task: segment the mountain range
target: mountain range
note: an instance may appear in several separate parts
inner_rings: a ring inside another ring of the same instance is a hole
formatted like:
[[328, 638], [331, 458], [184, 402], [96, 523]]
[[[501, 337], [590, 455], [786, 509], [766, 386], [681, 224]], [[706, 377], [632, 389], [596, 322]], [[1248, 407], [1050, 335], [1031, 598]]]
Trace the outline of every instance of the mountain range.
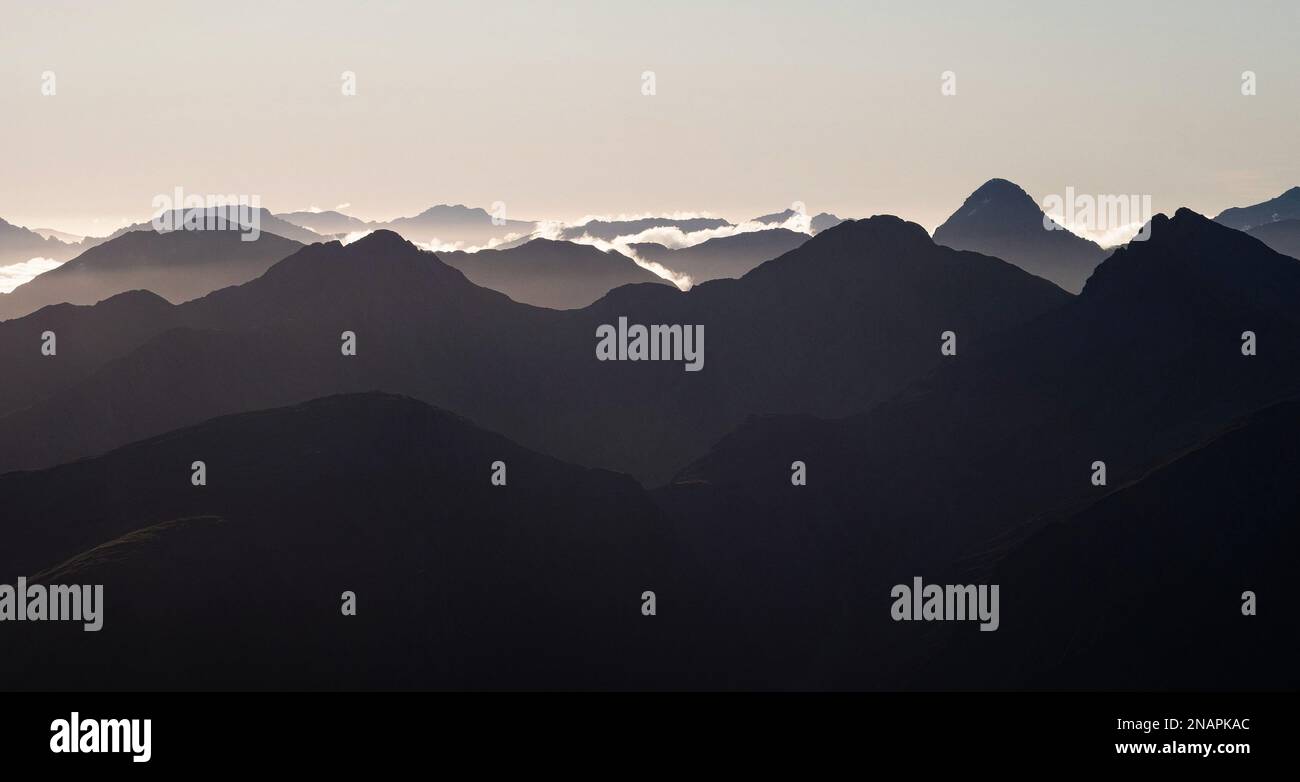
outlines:
[[1300, 219], [1285, 219], [1256, 226], [1248, 230], [1248, 234], [1258, 239], [1279, 253], [1300, 259]]
[[[0, 569], [48, 583], [105, 583], [112, 633], [46, 622], [31, 627], [30, 642], [0, 647], [0, 681], [15, 689], [675, 688], [680, 689], [1293, 689], [1300, 634], [1284, 608], [1298, 597], [1286, 558], [1296, 543], [1300, 408], [1300, 262], [1283, 251], [1293, 220], [1277, 219], [1239, 230], [1186, 209], [1151, 219], [1147, 239], [1107, 251], [1063, 231], [1044, 231], [1042, 212], [1021, 188], [993, 179], [934, 235], [892, 215], [844, 221], [811, 237], [778, 229], [732, 235], [678, 250], [635, 244], [637, 256], [670, 266], [679, 253], [757, 242], [753, 268], [678, 291], [620, 254], [577, 243], [534, 239], [510, 249], [434, 254], [383, 228], [356, 241], [297, 244], [268, 232], [264, 271], [179, 304], [164, 299], [141, 257], [230, 264], [234, 231], [124, 234], [70, 263], [108, 276], [117, 262], [151, 284], [88, 304], [57, 303], [0, 323], [0, 492], [6, 507]], [[1001, 628], [984, 634], [971, 623], [893, 622], [890, 587], [920, 577], [929, 583], [1001, 585]], [[703, 370], [688, 373], [680, 361], [597, 361], [597, 329], [620, 322], [703, 326]], [[356, 591], [359, 615], [340, 616], [342, 592]], [[1260, 615], [1242, 616], [1243, 592], [1260, 594]], [[190, 484], [192, 461], [206, 462], [207, 486]], [[658, 594], [658, 616], [640, 613], [645, 590]], [[42, 354], [45, 333], [57, 334], [57, 356]], [[498, 460], [509, 470], [504, 487], [490, 481]], [[340, 352], [345, 331], [355, 335], [356, 355]], [[989, 254], [1001, 242], [1017, 259]]]
[[801, 245], [810, 237], [806, 234], [782, 228], [767, 229], [712, 238], [695, 245], [674, 249], [655, 243], [635, 243], [630, 246], [640, 258], [657, 263], [678, 273], [688, 275], [694, 283], [723, 278], [739, 278], [762, 263], [777, 257]]
[[76, 255], [81, 249], [80, 245], [61, 241], [57, 238], [44, 236], [38, 232], [14, 225], [0, 218], [0, 265], [5, 265], [24, 262], [38, 257], [51, 259], [57, 261], [63, 261]]
[[[1096, 270], [1081, 295], [1038, 317], [964, 348], [936, 371], [872, 410], [836, 421], [780, 416], [753, 417], [659, 493], [697, 550], [726, 554], [728, 569], [717, 576], [763, 607], [767, 631], [739, 628], [729, 634], [745, 686], [755, 686], [781, 669], [791, 685], [835, 688], [1035, 686], [1037, 674], [1069, 652], [1078, 616], [1068, 612], [1049, 613], [1047, 601], [1022, 622], [1061, 646], [1027, 646], [1035, 665], [997, 664], [996, 677], [960, 660], [983, 640], [974, 631], [955, 647], [939, 629], [899, 630], [884, 610], [856, 609], [847, 596], [882, 596], [918, 575], [943, 583], [998, 583], [988, 572], [1014, 551], [1031, 558], [1014, 565], [1018, 601], [1059, 573], [1075, 574], [1076, 600], [1088, 600], [1090, 585], [1123, 594], [1082, 547], [1047, 551], [1021, 547], [1052, 520], [1067, 521], [1111, 493], [1140, 482], [1181, 456], [1205, 447], [1244, 417], [1300, 395], [1300, 318], [1290, 304], [1300, 293], [1300, 265], [1251, 238], [1186, 210], [1153, 219], [1150, 238], [1118, 250]], [[1237, 618], [1241, 581], [1199, 584], [1196, 594], [1217, 593], [1215, 604], [1189, 603]], [[1248, 532], [1219, 558], [1246, 570], [1266, 540]], [[1091, 671], [1106, 682], [1122, 662], [1129, 639], [1116, 632], [1105, 649], [1116, 667]], [[1242, 523], [1271, 508], [1268, 496], [1238, 507]], [[1286, 650], [1249, 645], [1275, 671]], [[1249, 328], [1268, 349], [1244, 356], [1242, 333]], [[806, 463], [807, 487], [790, 486], [790, 464]], [[947, 647], [947, 672], [919, 664]], [[1220, 682], [1252, 682], [1249, 671], [1221, 671]], [[1138, 539], [1109, 532], [1107, 552]], [[1064, 666], [1048, 687], [1077, 681]], [[1107, 485], [1093, 483], [1097, 461], [1105, 464]], [[1148, 547], [1162, 541], [1156, 532], [1144, 532]], [[959, 562], [981, 564], [976, 579]], [[756, 646], [757, 633], [767, 632], [768, 646]], [[1021, 625], [1013, 632], [1023, 640], [1030, 631]], [[1144, 523], [1139, 511], [1124, 523]], [[1191, 627], [1177, 637], [1202, 636]], [[1218, 480], [1232, 482], [1236, 468]]]
[[463, 272], [468, 279], [477, 285], [504, 293], [516, 301], [554, 309], [574, 309], [589, 305], [613, 289], [627, 284], [650, 283], [672, 284], [615, 250], [602, 251], [591, 245], [538, 238], [507, 249], [492, 249], [473, 252], [440, 252], [438, 259]]
[[300, 211], [276, 214], [275, 217], [325, 237], [331, 237], [361, 231], [370, 230], [370, 224], [358, 218], [332, 210], [315, 212], [309, 211]]
[[264, 208], [256, 208], [256, 221], [252, 218], [250, 212], [233, 205], [202, 208], [171, 210], [170, 216], [159, 215], [156, 219], [126, 226], [115, 231], [106, 239], [95, 241], [100, 242], [117, 238], [129, 232], [142, 231], [160, 232], [155, 226], [174, 226], [176, 231], [189, 220], [197, 225], [201, 223], [206, 231], [221, 231], [233, 233], [250, 232], [255, 227], [258, 231], [268, 233], [303, 244], [310, 244], [322, 241], [324, 237], [279, 218]]
[[[821, 212], [809, 218], [809, 228], [814, 235], [843, 221], [843, 219], [831, 213]], [[801, 214], [792, 209], [787, 209], [781, 212], [768, 214], [754, 218], [754, 222], [772, 225], [783, 225], [793, 218]]]
[[1215, 218], [1216, 222], [1240, 230], [1247, 231], [1257, 227], [1280, 221], [1300, 219], [1300, 185], [1290, 189], [1275, 198], [1248, 207], [1235, 207], [1224, 210]]
[[[835, 416], [866, 410], [939, 363], [939, 333], [952, 328], [975, 340], [1052, 310], [1069, 297], [1058, 289], [999, 260], [936, 246], [920, 227], [889, 216], [842, 223], [736, 280], [710, 281], [685, 292], [657, 282], [623, 286], [582, 310], [539, 310], [472, 283], [459, 271], [393, 233], [381, 230], [347, 246], [334, 242], [306, 246], [253, 280], [162, 311], [150, 301], [137, 317], [154, 325], [149, 337], [117, 354], [96, 353], [97, 369], [70, 379], [42, 399], [33, 394], [0, 420], [0, 443], [28, 443], [24, 448], [0, 448], [0, 469], [30, 469], [88, 455], [222, 414], [299, 402], [326, 394], [379, 389], [401, 393], [450, 409], [532, 448], [575, 462], [629, 472], [651, 483], [663, 480], [751, 413], [800, 413]], [[597, 326], [618, 323], [621, 316], [633, 323], [678, 323], [705, 327], [707, 370], [688, 374], [679, 362], [600, 362], [595, 355]], [[48, 388], [50, 366], [81, 352], [86, 335], [65, 326], [58, 334], [60, 357], [53, 363], [39, 353], [41, 333], [53, 329], [55, 307], [0, 324], [0, 341], [18, 345], [12, 371], [17, 388]], [[340, 335], [347, 330], [358, 335], [358, 356], [340, 357]], [[171, 391], [179, 384], [193, 389], [182, 396]], [[95, 307], [124, 306], [112, 298]]]
[[594, 219], [581, 224], [564, 227], [559, 238], [567, 240], [577, 240], [585, 237], [606, 241], [613, 241], [621, 237], [634, 236], [649, 230], [659, 228], [675, 228], [684, 233], [731, 227], [731, 223], [722, 218], [641, 218], [612, 220]]

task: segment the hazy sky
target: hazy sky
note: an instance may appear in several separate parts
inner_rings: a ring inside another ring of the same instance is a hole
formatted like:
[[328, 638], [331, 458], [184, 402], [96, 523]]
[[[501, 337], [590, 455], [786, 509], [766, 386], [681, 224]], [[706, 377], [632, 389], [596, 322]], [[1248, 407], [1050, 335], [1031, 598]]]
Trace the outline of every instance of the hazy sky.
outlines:
[[[934, 229], [978, 185], [995, 175], [1016, 181], [1038, 199], [1071, 186], [1078, 192], [1149, 194], [1158, 212], [1185, 205], [1206, 213], [1261, 201], [1300, 183], [1300, 2], [864, 2], [400, 2], [0, 2], [0, 148], [4, 152], [0, 216], [18, 224], [93, 233], [150, 216], [153, 196], [180, 186], [193, 193], [257, 194], [273, 212], [350, 204], [348, 211], [369, 219], [413, 214], [434, 203], [507, 204], [508, 217], [570, 219], [592, 214], [700, 211], [738, 219], [804, 202], [809, 211], [855, 216], [892, 212]], [[1242, 71], [1257, 73], [1257, 96], [1241, 95]], [[941, 72], [955, 72], [957, 95], [941, 95]], [[642, 95], [642, 72], [655, 71], [657, 95]], [[343, 71], [356, 73], [357, 95], [341, 94]], [[40, 94], [45, 71], [55, 73], [57, 95]]]

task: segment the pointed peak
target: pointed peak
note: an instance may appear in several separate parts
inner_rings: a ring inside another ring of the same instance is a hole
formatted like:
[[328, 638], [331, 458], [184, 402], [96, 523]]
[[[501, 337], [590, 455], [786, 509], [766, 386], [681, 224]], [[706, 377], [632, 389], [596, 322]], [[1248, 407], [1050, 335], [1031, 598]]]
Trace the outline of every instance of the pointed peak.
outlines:
[[1008, 180], [1000, 178], [993, 178], [983, 184], [972, 193], [971, 197], [1009, 196], [1017, 196], [1030, 197], [1022, 187]]
[[1273, 251], [1257, 239], [1185, 207], [1177, 209], [1172, 217], [1156, 214], [1138, 236], [1146, 235], [1145, 239], [1136, 238], [1117, 250], [1097, 268], [1085, 287], [1085, 295], [1176, 287], [1179, 280], [1192, 276], [1211, 281], [1208, 288], [1221, 291], [1267, 288], [1275, 282], [1267, 282], [1276, 273], [1290, 274], [1289, 269], [1294, 270], [1294, 261]]
[[917, 224], [893, 215], [883, 214], [861, 219], [850, 219], [822, 231], [806, 242], [804, 246], [812, 246], [818, 242], [840, 241], [846, 239], [855, 240], [886, 241], [898, 244], [919, 244], [930, 245], [934, 242], [924, 228]]
[[398, 251], [406, 249], [419, 250], [414, 244], [408, 241], [399, 234], [391, 230], [385, 229], [378, 229], [351, 243], [347, 248], [371, 252], [385, 252]]
[[1038, 203], [1023, 188], [1008, 180], [996, 178], [987, 181], [969, 195], [961, 205], [936, 232], [936, 237], [944, 230], [963, 223], [977, 223], [991, 220], [995, 223], [1011, 222], [1016, 224], [1035, 225], [1041, 223], [1043, 213]]

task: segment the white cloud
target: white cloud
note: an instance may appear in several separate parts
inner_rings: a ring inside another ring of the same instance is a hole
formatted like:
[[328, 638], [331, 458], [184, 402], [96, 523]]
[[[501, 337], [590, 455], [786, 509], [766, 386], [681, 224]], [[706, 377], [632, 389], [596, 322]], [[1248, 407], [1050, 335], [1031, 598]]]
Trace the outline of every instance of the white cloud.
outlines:
[[[656, 262], [641, 257], [632, 246], [639, 243], [656, 243], [674, 249], [690, 247], [714, 238], [779, 228], [811, 234], [810, 216], [797, 213], [781, 223], [763, 223], [750, 220], [738, 224], [687, 232], [675, 226], [653, 228], [633, 234], [621, 235], [610, 241], [585, 234], [567, 239], [573, 243], [591, 245], [603, 251], [614, 250], [630, 258], [640, 266], [686, 291], [694, 285], [691, 277]], [[582, 226], [593, 220], [616, 222], [653, 218], [680, 220], [711, 217], [706, 213], [677, 212], [664, 214], [586, 216], [574, 223], [556, 220], [539, 220], [530, 237], [562, 241], [565, 230]], [[412, 243], [424, 250], [432, 252], [476, 252], [497, 247], [524, 238], [525, 234], [511, 233], [503, 237], [493, 238], [483, 245], [466, 245], [464, 241], [444, 241], [436, 237], [428, 241]], [[368, 230], [350, 233], [341, 241], [348, 245], [372, 232]]]
[[581, 226], [593, 221], [610, 222], [622, 222], [649, 219], [685, 220], [698, 219], [716, 219], [716, 216], [708, 212], [679, 211], [670, 213], [652, 213], [607, 215], [587, 215], [573, 222], [566, 224], [572, 226]]
[[471, 253], [493, 249], [522, 238], [529, 234], [513, 232], [500, 237], [493, 237], [484, 245], [466, 245], [464, 241], [444, 241], [436, 237], [428, 241], [422, 242], [418, 241], [412, 242], [425, 251], [436, 252], [466, 252]]
[[1128, 243], [1144, 226], [1146, 222], [1134, 222], [1104, 229], [1093, 228], [1086, 226], [1074, 224], [1063, 226], [1068, 230], [1077, 235], [1095, 242], [1104, 248], [1114, 247]]
[[0, 267], [0, 293], [9, 293], [17, 287], [28, 282], [39, 274], [49, 271], [60, 266], [62, 262], [47, 258], [37, 257], [26, 261]]
[[[576, 243], [589, 244], [604, 250], [613, 249], [631, 258], [644, 268], [673, 283], [683, 290], [687, 290], [694, 284], [689, 275], [680, 273], [659, 263], [640, 257], [632, 246], [639, 243], [656, 243], [674, 249], [690, 247], [715, 238], [779, 228], [811, 234], [810, 217], [805, 214], [794, 214], [781, 224], [768, 224], [750, 220], [738, 224], [687, 232], [675, 226], [653, 228], [634, 234], [617, 236], [613, 241], [599, 239], [586, 234], [569, 240]], [[556, 221], [539, 222], [535, 235], [543, 238], [560, 239], [565, 228], [572, 226]], [[678, 216], [671, 219], [691, 219]], [[621, 217], [617, 219], [640, 219]]]

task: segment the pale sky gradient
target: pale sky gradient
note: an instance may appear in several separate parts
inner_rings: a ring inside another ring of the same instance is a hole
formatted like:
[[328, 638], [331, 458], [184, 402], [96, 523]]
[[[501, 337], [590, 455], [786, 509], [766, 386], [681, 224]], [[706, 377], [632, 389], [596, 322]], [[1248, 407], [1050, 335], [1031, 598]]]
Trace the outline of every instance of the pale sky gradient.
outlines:
[[[1038, 200], [1072, 185], [1077, 192], [1150, 194], [1157, 212], [1188, 206], [1208, 214], [1270, 198], [1300, 183], [1300, 2], [865, 2], [381, 2], [0, 2], [0, 146], [4, 156], [0, 216], [14, 223], [94, 234], [150, 216], [152, 198], [179, 185], [194, 193], [257, 194], [273, 212], [350, 203], [349, 211], [368, 219], [414, 214], [435, 203], [506, 204], [510, 218], [573, 220], [583, 215], [703, 211], [737, 220], [804, 202], [809, 211], [854, 216], [893, 212], [932, 229], [991, 176], [1014, 180]], [[1241, 96], [1241, 72], [1256, 71], [1258, 95]], [[958, 95], [940, 95], [940, 73], [956, 72]], [[358, 95], [341, 96], [340, 73], [356, 72]], [[641, 72], [656, 71], [658, 95], [641, 95]], [[41, 96], [41, 73], [56, 73], [57, 96]]]

